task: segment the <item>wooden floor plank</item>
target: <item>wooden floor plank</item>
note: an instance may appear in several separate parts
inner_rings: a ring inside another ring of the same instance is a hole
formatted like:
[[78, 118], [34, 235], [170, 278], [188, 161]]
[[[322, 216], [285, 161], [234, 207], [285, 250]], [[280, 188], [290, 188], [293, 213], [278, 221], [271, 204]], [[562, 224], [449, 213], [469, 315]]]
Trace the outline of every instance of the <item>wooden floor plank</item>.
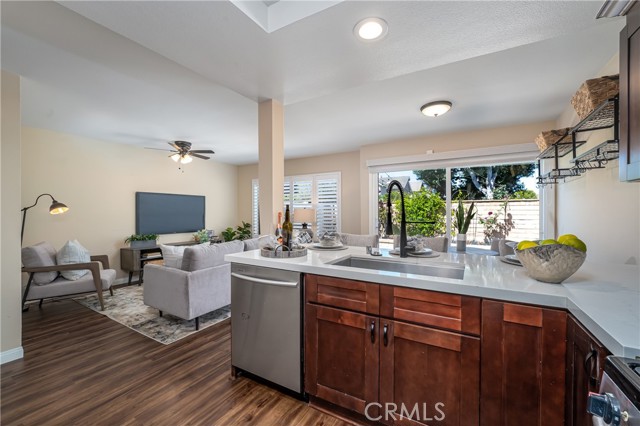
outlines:
[[44, 304], [42, 309], [32, 305], [29, 311], [23, 314], [23, 337], [24, 359], [5, 364], [0, 369], [0, 419], [2, 425], [272, 425], [313, 425], [342, 426], [346, 424], [309, 406], [303, 402], [246, 378], [230, 379], [230, 321], [224, 321], [169, 345], [160, 344], [69, 299]]

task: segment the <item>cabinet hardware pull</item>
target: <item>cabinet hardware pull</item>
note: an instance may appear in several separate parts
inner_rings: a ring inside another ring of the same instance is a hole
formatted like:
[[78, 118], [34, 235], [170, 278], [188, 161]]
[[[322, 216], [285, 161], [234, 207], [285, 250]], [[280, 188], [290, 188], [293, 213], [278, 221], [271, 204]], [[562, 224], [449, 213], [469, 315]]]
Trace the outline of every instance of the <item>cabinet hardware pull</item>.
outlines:
[[584, 365], [584, 370], [586, 374], [587, 374], [589, 378], [589, 382], [591, 386], [596, 386], [597, 384], [597, 375], [595, 378], [592, 374], [593, 370], [593, 366], [591, 360], [592, 358], [598, 354], [597, 350], [593, 349], [589, 353], [585, 358]]
[[370, 329], [370, 333], [371, 343], [375, 343], [375, 321], [371, 321]]
[[383, 338], [384, 346], [388, 346], [388, 325], [386, 324], [384, 324], [383, 331]]

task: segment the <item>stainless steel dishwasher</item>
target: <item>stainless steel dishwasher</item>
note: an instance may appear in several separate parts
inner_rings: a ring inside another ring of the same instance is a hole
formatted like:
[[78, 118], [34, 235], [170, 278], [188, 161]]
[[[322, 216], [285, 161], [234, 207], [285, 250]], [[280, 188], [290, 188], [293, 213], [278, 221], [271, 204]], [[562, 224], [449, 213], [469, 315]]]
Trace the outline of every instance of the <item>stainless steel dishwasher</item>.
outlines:
[[232, 362], [233, 366], [298, 393], [302, 393], [301, 298], [301, 273], [247, 265], [231, 264], [231, 316]]

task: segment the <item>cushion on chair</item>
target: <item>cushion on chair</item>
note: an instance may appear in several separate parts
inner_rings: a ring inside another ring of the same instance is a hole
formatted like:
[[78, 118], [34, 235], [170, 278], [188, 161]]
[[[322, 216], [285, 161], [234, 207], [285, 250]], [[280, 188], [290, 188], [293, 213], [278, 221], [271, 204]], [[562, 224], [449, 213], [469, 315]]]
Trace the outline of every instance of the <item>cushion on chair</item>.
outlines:
[[[164, 266], [174, 268], [180, 269], [182, 264], [185, 249], [192, 246], [183, 246], [169, 245], [159, 244], [161, 250], [164, 262]], [[208, 241], [199, 245], [208, 245], [211, 243]]]
[[195, 271], [220, 265], [225, 263], [224, 256], [227, 254], [242, 252], [244, 248], [243, 242], [238, 240], [217, 244], [193, 246], [186, 248], [184, 254], [182, 262], [181, 269], [185, 271]]
[[[47, 285], [39, 286], [31, 286], [26, 300], [31, 300], [48, 298], [88, 292], [95, 292], [95, 285], [93, 281], [93, 275], [90, 273], [77, 280], [73, 281], [60, 277]], [[116, 270], [112, 269], [100, 270], [101, 285], [103, 290], [109, 289], [112, 285], [116, 278]]]
[[[90, 255], [89, 251], [85, 248], [76, 240], [68, 240], [65, 244], [56, 254], [56, 260], [58, 265], [62, 265], [80, 263], [87, 263], [91, 261]], [[61, 274], [65, 279], [73, 281], [77, 280], [84, 276], [90, 272], [87, 268], [78, 270], [61, 271]]]
[[255, 238], [251, 239], [243, 240], [244, 246], [244, 251], [249, 251], [259, 249], [259, 238]]
[[[22, 248], [21, 253], [23, 267], [33, 267], [52, 266], [56, 265], [56, 250], [49, 242], [41, 242], [37, 244], [29, 247]], [[59, 274], [56, 270], [51, 272], [44, 272], [34, 273], [33, 282], [35, 284], [41, 285], [50, 283], [58, 277]]]

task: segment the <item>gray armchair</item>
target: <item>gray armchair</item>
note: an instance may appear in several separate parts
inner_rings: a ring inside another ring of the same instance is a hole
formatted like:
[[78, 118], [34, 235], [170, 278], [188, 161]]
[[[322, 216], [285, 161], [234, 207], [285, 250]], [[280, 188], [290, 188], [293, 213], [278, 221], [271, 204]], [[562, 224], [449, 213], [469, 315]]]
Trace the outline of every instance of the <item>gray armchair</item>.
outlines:
[[[108, 290], [113, 295], [112, 285], [116, 277], [116, 271], [109, 268], [109, 261], [106, 255], [90, 256], [91, 262], [59, 265], [55, 265], [55, 249], [48, 243], [41, 243], [35, 246], [23, 248], [23, 265], [22, 272], [30, 274], [24, 291], [22, 301], [23, 310], [26, 310], [24, 306], [27, 301], [40, 299], [40, 307], [44, 299], [54, 297], [71, 295], [96, 291], [102, 311], [104, 310], [103, 291]], [[68, 280], [60, 276], [56, 277], [58, 272], [87, 269], [91, 272], [77, 280]], [[53, 280], [38, 281], [35, 276], [46, 273], [53, 273]], [[29, 256], [29, 251], [37, 247], [39, 256]], [[101, 271], [100, 264], [104, 267]]]
[[161, 265], [147, 264], [144, 268], [144, 303], [159, 310], [160, 317], [164, 312], [186, 320], [191, 320], [195, 318], [195, 328], [199, 330], [199, 317], [231, 303], [230, 276], [230, 264], [224, 261], [224, 255], [232, 253], [241, 252], [245, 249], [242, 241], [231, 241], [225, 243], [190, 247], [185, 249], [181, 269], [166, 267]]

